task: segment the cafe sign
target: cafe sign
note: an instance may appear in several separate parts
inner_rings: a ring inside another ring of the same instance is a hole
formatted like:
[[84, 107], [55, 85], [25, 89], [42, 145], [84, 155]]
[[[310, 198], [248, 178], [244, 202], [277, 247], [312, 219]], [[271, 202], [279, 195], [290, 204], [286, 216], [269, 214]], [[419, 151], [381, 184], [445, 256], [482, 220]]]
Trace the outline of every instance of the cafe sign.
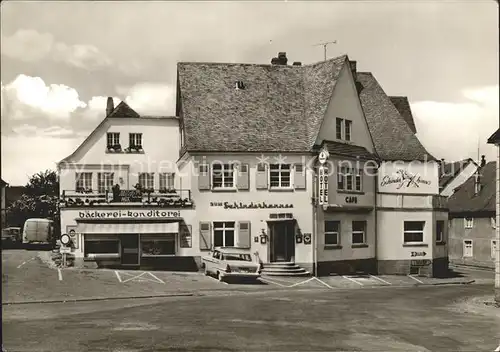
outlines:
[[154, 210], [86, 210], [82, 211], [78, 211], [78, 218], [81, 219], [142, 219], [148, 220], [155, 219], [165, 219], [180, 218], [181, 216], [180, 211]]

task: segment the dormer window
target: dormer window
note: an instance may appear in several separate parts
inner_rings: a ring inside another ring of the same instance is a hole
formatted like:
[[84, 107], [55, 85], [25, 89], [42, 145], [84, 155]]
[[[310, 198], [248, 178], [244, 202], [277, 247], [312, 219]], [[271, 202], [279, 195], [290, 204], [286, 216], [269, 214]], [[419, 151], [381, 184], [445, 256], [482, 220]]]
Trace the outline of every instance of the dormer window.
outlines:
[[107, 146], [110, 147], [121, 144], [120, 143], [119, 138], [120, 137], [120, 133], [107, 132]]
[[244, 85], [243, 81], [236, 81], [235, 86], [235, 88], [236, 90], [245, 89], [245, 85]]
[[336, 139], [347, 141], [351, 141], [352, 133], [352, 121], [350, 120], [340, 118], [336, 118]]

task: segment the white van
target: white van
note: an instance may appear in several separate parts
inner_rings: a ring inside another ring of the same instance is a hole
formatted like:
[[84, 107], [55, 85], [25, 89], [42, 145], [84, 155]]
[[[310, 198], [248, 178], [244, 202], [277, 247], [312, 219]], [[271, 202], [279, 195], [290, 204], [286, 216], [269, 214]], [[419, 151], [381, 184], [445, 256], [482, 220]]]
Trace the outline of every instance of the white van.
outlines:
[[52, 240], [54, 228], [52, 220], [40, 218], [32, 218], [26, 220], [24, 224], [23, 233], [23, 243], [48, 243]]

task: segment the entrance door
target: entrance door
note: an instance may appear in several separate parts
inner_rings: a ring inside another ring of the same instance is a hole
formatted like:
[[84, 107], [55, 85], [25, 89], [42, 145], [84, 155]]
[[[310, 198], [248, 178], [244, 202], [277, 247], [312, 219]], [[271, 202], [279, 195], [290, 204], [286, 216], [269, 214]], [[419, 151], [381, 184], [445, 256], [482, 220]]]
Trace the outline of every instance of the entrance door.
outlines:
[[139, 235], [135, 234], [129, 234], [125, 235], [120, 235], [121, 245], [121, 261], [122, 265], [139, 265]]
[[274, 222], [270, 224], [271, 256], [271, 262], [289, 262], [293, 260], [294, 256], [295, 247], [294, 240], [294, 221], [284, 221], [282, 222]]

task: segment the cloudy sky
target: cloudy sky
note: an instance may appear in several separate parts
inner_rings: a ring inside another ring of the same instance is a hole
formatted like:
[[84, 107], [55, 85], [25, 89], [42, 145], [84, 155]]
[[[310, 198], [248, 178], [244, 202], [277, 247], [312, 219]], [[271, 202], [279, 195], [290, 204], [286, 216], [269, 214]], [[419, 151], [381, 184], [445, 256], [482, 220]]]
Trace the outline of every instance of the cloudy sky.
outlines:
[[55, 166], [55, 162], [70, 154], [90, 131], [104, 118], [106, 96], [125, 101], [141, 114], [173, 115], [175, 110], [175, 89], [176, 63], [180, 61], [204, 61], [266, 63], [280, 51], [286, 51], [290, 61], [315, 62], [323, 60], [323, 48], [312, 45], [325, 41], [338, 41], [327, 50], [330, 57], [347, 53], [351, 59], [358, 61], [358, 70], [372, 72], [389, 95], [407, 95], [411, 103], [420, 139], [432, 154], [448, 160], [476, 156], [479, 139], [481, 152], [491, 161], [496, 151], [484, 142], [498, 127], [498, 51], [498, 4], [494, 1], [420, 1], [353, 2], [159, 2], [2, 2], [1, 19], [1, 153], [2, 178], [13, 185], [25, 184], [29, 175]]

